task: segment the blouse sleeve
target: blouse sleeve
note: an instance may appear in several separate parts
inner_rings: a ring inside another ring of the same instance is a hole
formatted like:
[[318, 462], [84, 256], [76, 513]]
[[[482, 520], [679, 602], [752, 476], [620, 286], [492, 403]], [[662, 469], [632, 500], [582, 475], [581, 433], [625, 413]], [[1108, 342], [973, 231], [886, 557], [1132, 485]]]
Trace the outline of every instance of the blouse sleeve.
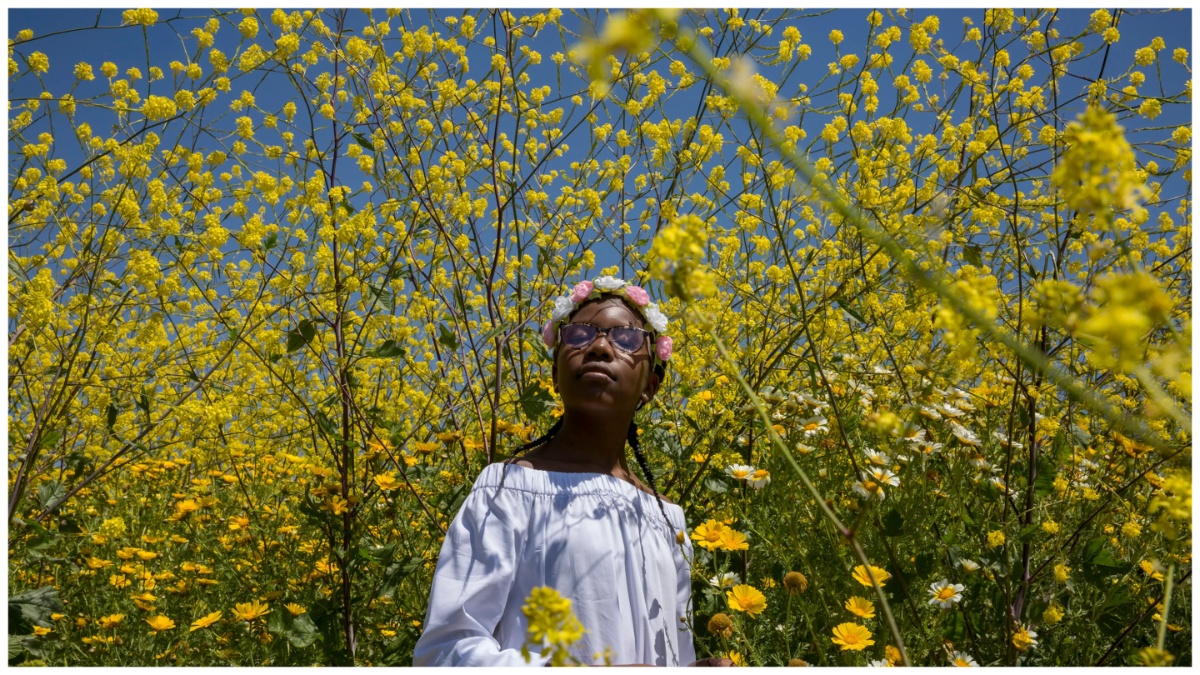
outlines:
[[529, 519], [525, 492], [478, 486], [477, 482], [447, 531], [435, 570], [423, 633], [415, 646], [413, 666], [544, 666], [550, 659], [532, 651], [528, 663], [518, 649], [502, 649], [493, 634], [503, 614], [516, 575], [518, 562], [524, 549]]

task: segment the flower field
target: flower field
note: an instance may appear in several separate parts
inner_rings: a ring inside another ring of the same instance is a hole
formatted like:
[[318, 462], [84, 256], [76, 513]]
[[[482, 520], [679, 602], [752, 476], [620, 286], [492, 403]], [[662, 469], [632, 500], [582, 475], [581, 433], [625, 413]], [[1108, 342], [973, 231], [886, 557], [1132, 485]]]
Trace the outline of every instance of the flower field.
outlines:
[[[1191, 96], [1189, 10], [453, 10], [11, 10], [9, 48], [8, 594], [11, 665], [410, 665], [443, 535], [480, 469], [547, 430], [560, 412], [540, 331], [558, 297], [580, 279], [613, 274], [646, 288], [670, 318], [675, 352], [661, 391], [636, 419], [657, 486], [686, 512], [694, 551], [691, 624], [699, 657], [723, 656], [740, 665], [1191, 665]], [[527, 600], [531, 644], [564, 665], [581, 630], [564, 598], [542, 588]]]

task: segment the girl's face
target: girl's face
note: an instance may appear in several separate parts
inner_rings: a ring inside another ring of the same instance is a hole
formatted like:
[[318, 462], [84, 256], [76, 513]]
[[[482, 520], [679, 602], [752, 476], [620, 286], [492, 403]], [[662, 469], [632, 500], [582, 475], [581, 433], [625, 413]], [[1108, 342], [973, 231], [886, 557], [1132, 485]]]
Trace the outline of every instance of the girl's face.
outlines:
[[[588, 347], [575, 349], [559, 344], [556, 351], [553, 369], [553, 378], [565, 408], [618, 417], [632, 417], [639, 404], [651, 401], [659, 386], [659, 377], [654, 373], [649, 335], [637, 353], [628, 353], [612, 344], [606, 335], [598, 335]], [[601, 329], [620, 327], [644, 328], [643, 321], [617, 297], [610, 297], [584, 304], [568, 322], [573, 323], [589, 323]]]

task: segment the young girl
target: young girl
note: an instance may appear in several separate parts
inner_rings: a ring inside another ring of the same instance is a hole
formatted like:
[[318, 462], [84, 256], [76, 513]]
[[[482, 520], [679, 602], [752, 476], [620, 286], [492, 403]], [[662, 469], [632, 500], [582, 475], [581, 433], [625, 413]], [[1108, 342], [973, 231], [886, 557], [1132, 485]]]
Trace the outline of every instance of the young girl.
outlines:
[[[661, 498], [638, 442], [634, 412], [655, 397], [673, 347], [665, 318], [644, 290], [609, 276], [577, 284], [569, 296], [560, 297], [542, 335], [553, 352], [552, 378], [565, 412], [547, 434], [518, 450], [534, 449], [522, 458], [485, 467], [448, 530], [436, 568], [423, 633], [414, 650], [414, 666], [545, 665], [550, 659], [532, 650], [528, 663], [521, 653], [529, 624], [521, 609], [533, 588], [549, 585], [569, 600], [586, 633], [572, 647], [572, 655], [583, 664], [603, 664], [606, 651], [613, 665], [732, 665], [725, 659], [695, 660], [692, 634], [684, 621], [689, 607], [691, 547], [682, 509]], [[628, 441], [650, 487], [629, 471], [624, 448]]]

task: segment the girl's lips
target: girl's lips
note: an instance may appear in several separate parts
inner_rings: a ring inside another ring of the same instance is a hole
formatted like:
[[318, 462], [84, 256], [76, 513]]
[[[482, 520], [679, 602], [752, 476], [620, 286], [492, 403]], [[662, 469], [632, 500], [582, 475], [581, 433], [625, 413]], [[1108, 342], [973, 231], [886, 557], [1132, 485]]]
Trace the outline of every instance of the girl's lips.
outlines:
[[580, 369], [578, 379], [598, 379], [615, 380], [615, 377], [605, 368], [596, 364], [590, 364]]

